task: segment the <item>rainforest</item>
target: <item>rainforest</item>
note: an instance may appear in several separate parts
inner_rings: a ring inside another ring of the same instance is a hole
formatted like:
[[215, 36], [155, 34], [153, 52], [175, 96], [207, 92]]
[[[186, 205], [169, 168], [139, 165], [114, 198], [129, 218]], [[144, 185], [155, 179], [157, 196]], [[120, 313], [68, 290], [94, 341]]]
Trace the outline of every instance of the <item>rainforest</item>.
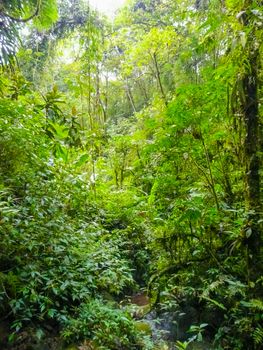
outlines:
[[263, 348], [263, 271], [262, 248], [263, 216], [262, 195], [263, 117], [263, 2], [259, 0], [127, 0], [114, 12], [101, 12], [87, 0], [0, 0], [0, 350], [259, 350]]

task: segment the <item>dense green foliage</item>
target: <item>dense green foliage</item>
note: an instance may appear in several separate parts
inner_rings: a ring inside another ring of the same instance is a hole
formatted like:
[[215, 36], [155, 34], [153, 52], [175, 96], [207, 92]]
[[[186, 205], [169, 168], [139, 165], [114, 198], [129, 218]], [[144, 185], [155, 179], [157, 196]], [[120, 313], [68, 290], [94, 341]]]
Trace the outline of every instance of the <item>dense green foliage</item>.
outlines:
[[[89, 349], [161, 349], [161, 343], [136, 323], [134, 314], [124, 300], [142, 290], [147, 290], [152, 309], [161, 315], [165, 312], [180, 318], [189, 306], [196, 312], [188, 336], [172, 340], [176, 349], [188, 349], [194, 341], [208, 340], [215, 349], [261, 349], [263, 342], [262, 313], [262, 192], [262, 66], [262, 1], [248, 0], [204, 1], [178, 0], [130, 0], [118, 13], [112, 25], [107, 18], [88, 8], [84, 1], [12, 1], [0, 1], [0, 42], [1, 50], [0, 103], [0, 336], [0, 348], [18, 349], [26, 334], [26, 343], [38, 343], [46, 337], [60, 335], [65, 344], [78, 343]], [[2, 337], [2, 324], [9, 329]], [[26, 24], [28, 30], [20, 32]]]

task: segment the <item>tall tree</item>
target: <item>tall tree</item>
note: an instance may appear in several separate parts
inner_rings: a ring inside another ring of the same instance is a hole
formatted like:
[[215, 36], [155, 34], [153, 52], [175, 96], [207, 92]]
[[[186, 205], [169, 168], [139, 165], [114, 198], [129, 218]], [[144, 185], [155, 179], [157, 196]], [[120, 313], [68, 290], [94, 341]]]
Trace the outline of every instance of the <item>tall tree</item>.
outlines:
[[260, 256], [260, 251], [262, 239], [262, 226], [260, 222], [260, 216], [262, 213], [262, 208], [260, 188], [260, 167], [261, 163], [259, 154], [260, 148], [260, 139], [259, 128], [260, 124], [259, 113], [259, 99], [260, 77], [260, 71], [262, 43], [262, 26], [261, 22], [262, 16], [260, 10], [262, 7], [262, 1], [255, 1], [247, 0], [240, 6], [233, 6], [235, 2], [232, 3], [232, 12], [238, 20], [238, 34], [241, 39], [241, 49], [238, 57], [233, 57], [240, 62], [237, 81], [240, 87], [239, 98], [245, 131], [244, 144], [245, 178], [246, 196], [247, 221], [245, 231], [245, 240], [248, 250], [248, 259], [250, 271], [257, 275], [261, 271], [259, 268], [262, 264]]

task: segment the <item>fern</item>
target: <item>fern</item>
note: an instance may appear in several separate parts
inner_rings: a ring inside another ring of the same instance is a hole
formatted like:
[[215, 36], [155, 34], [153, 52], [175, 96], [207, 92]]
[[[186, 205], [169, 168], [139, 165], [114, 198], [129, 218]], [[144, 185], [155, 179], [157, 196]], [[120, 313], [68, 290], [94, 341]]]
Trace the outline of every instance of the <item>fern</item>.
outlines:
[[254, 309], [259, 311], [263, 311], [263, 301], [259, 299], [251, 299], [251, 300], [247, 302], [245, 301], [241, 301], [241, 305], [251, 309]]
[[263, 328], [260, 326], [258, 326], [254, 331], [252, 335], [254, 341], [256, 345], [258, 345], [263, 344]]
[[176, 346], [176, 350], [186, 350], [189, 344], [190, 343], [186, 341], [182, 342], [181, 342], [178, 340], [175, 345]]
[[256, 309], [260, 311], [263, 311], [263, 301], [259, 299], [253, 299], [249, 302], [251, 302], [252, 308]]
[[215, 300], [208, 297], [202, 296], [201, 298], [210, 302], [215, 305], [219, 308], [225, 311], [227, 311], [226, 307], [221, 303], [220, 303]]

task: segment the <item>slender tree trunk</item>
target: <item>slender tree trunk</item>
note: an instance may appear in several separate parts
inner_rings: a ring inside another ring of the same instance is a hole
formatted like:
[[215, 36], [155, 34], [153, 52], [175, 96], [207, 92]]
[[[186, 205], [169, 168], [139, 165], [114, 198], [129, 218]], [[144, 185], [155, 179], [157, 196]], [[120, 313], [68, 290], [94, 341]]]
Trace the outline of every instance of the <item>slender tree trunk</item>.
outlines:
[[148, 103], [149, 99], [145, 85], [144, 81], [140, 81], [140, 78], [137, 83], [139, 88], [144, 96], [144, 103]]
[[80, 96], [81, 110], [81, 114], [80, 125], [82, 130], [84, 130], [85, 126], [84, 109], [84, 97], [82, 83], [80, 78], [79, 80]]
[[106, 80], [106, 84], [105, 99], [104, 115], [105, 120], [104, 118], [104, 124], [106, 128], [107, 115], [108, 111], [108, 100], [109, 84], [109, 80], [108, 75], [107, 73], [105, 80]]
[[125, 83], [125, 88], [128, 100], [130, 103], [134, 114], [135, 112], [136, 114], [136, 109], [132, 93], [129, 85], [128, 80], [126, 80]]
[[156, 77], [157, 81], [160, 91], [162, 97], [165, 103], [165, 105], [167, 105], [167, 101], [166, 97], [162, 83], [161, 78], [161, 74], [157, 60], [157, 56], [155, 52], [152, 56], [153, 61], [156, 73]]
[[209, 173], [210, 179], [211, 188], [215, 201], [218, 212], [220, 210], [219, 201], [217, 196], [215, 184], [214, 177], [212, 172], [211, 163], [208, 152], [204, 139], [202, 133], [201, 134], [201, 140], [204, 150], [206, 158], [207, 165]]

